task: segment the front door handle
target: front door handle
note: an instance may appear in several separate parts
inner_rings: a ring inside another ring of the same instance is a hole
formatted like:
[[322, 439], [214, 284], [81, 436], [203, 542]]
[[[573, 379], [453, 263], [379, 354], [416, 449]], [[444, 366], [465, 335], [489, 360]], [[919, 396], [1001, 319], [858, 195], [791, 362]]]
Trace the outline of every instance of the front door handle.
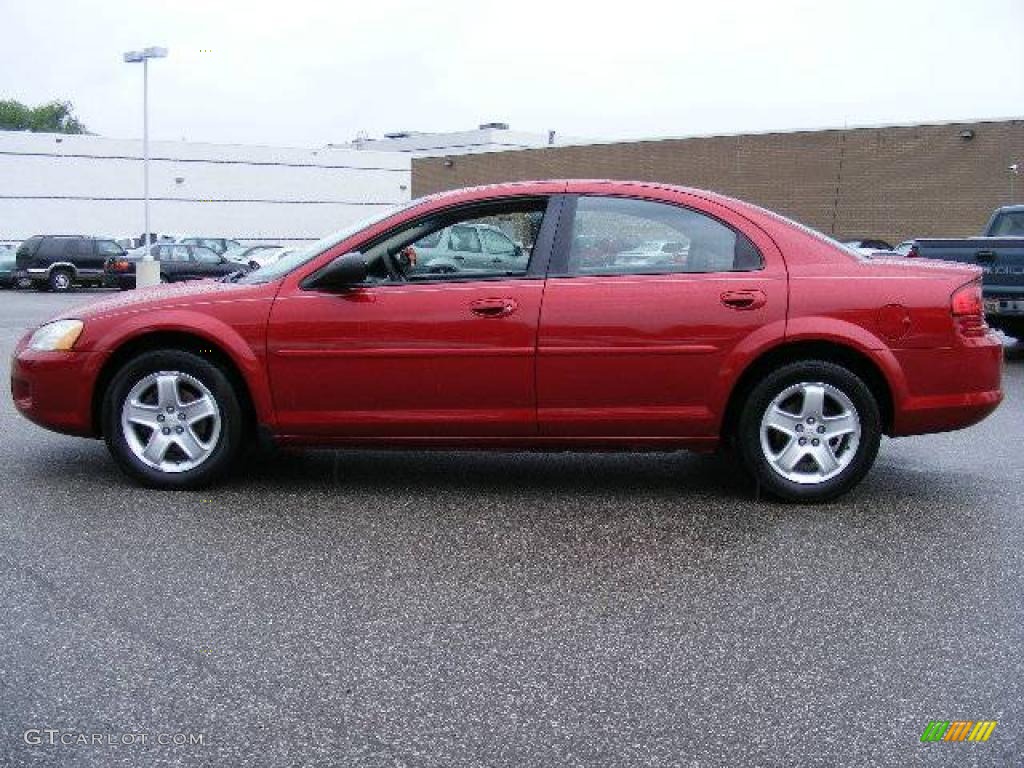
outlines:
[[495, 318], [507, 316], [513, 313], [518, 307], [517, 303], [514, 299], [508, 298], [488, 298], [474, 301], [470, 304], [470, 308], [473, 313], [482, 317]]
[[721, 303], [728, 308], [736, 310], [750, 310], [757, 309], [764, 306], [767, 300], [765, 293], [759, 290], [739, 290], [735, 291], [727, 291], [721, 294]]

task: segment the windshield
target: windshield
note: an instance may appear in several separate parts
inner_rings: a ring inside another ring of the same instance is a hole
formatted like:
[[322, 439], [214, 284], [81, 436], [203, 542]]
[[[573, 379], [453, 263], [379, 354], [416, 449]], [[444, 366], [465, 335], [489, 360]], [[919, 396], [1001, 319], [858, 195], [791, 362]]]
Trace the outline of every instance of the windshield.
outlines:
[[1011, 211], [998, 214], [989, 232], [989, 236], [1005, 236], [1024, 237], [1024, 210]]
[[245, 284], [260, 284], [273, 281], [289, 273], [353, 235], [391, 216], [400, 211], [418, 204], [421, 200], [415, 200], [404, 206], [390, 206], [366, 218], [328, 235], [309, 246], [288, 253], [276, 262], [244, 275], [237, 282]]

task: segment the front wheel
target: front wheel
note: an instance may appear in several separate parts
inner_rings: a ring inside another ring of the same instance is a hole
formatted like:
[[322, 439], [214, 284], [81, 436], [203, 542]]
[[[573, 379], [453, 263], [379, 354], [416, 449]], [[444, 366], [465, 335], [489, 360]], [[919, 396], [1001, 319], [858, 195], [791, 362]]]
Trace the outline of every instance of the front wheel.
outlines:
[[804, 502], [826, 501], [840, 496], [860, 482], [874, 463], [881, 439], [881, 420], [877, 401], [864, 381], [845, 367], [824, 361], [806, 361], [783, 366], [762, 379], [750, 392], [740, 416], [737, 438], [743, 460], [761, 485], [772, 495], [785, 501]]
[[102, 407], [104, 436], [111, 454], [126, 473], [147, 486], [170, 489], [188, 489], [204, 486], [224, 474], [239, 453], [243, 431], [242, 414], [237, 395], [228, 377], [220, 367], [199, 356], [179, 350], [162, 350], [142, 354], [131, 361], [114, 376]]

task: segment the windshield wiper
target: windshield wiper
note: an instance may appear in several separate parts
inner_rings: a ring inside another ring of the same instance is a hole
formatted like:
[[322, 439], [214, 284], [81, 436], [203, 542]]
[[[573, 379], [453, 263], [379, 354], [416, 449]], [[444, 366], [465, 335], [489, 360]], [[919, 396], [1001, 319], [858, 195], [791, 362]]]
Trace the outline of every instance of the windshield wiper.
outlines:
[[236, 282], [243, 276], [248, 273], [240, 270], [228, 273], [220, 278], [219, 279], [220, 282], [229, 282], [233, 283]]

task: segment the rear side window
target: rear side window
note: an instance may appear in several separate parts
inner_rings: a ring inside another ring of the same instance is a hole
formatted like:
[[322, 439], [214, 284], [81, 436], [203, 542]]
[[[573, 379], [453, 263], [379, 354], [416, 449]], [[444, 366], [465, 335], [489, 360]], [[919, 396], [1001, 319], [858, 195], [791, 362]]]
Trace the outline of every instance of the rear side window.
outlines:
[[657, 202], [627, 198], [586, 196], [578, 199], [568, 257], [568, 275], [612, 275], [751, 271], [763, 268], [763, 259], [756, 247], [746, 236], [710, 216], [688, 208]]
[[23, 257], [29, 256], [34, 254], [42, 239], [41, 237], [32, 237], [22, 243], [18, 248], [15, 255]]
[[65, 258], [73, 241], [67, 238], [59, 238], [47, 237], [42, 240], [36, 255], [40, 258], [45, 259], [61, 259]]
[[71, 258], [92, 256], [94, 252], [94, 241], [82, 238], [73, 238], [68, 241], [67, 254]]

